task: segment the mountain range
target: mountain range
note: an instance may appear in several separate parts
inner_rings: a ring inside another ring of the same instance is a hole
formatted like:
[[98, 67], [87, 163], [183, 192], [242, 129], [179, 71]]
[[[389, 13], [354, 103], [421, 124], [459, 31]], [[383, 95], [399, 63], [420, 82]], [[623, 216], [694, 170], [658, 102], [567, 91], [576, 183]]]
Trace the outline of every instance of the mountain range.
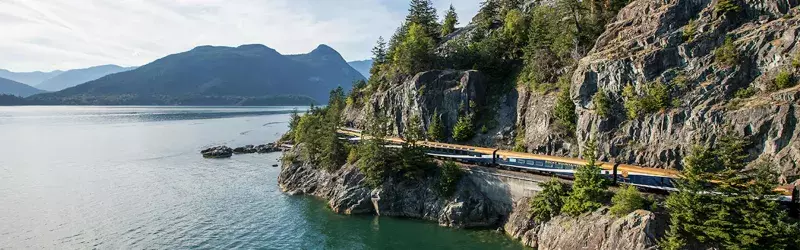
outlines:
[[43, 81], [39, 84], [33, 85], [37, 88], [48, 91], [58, 91], [97, 79], [107, 75], [134, 69], [137, 67], [123, 67], [115, 65], [102, 65], [88, 68], [70, 70], [63, 72]]
[[95, 80], [56, 92], [40, 94], [27, 98], [32, 101], [45, 104], [108, 105], [230, 105], [256, 103], [271, 103], [277, 98], [284, 100], [294, 100], [305, 105], [314, 100], [321, 102], [327, 101], [330, 90], [341, 85], [347, 92], [354, 81], [365, 80], [363, 76], [346, 62], [338, 52], [326, 45], [320, 45], [308, 54], [282, 55], [273, 49], [263, 45], [243, 45], [238, 47], [200, 46], [188, 51], [167, 56], [132, 70], [107, 75]]
[[4, 69], [0, 69], [0, 78], [3, 78], [17, 82], [26, 84], [30, 86], [35, 86], [41, 83], [64, 72], [59, 70], [48, 72], [43, 72], [39, 71], [31, 72], [14, 72]]
[[366, 78], [370, 78], [370, 70], [372, 66], [374, 60], [368, 59], [367, 60], [355, 61], [348, 62], [349, 65], [355, 69], [360, 73]]
[[26, 97], [36, 94], [42, 93], [46, 91], [44, 91], [30, 86], [29, 85], [12, 80], [4, 78], [0, 78], [0, 94], [8, 94], [17, 96]]

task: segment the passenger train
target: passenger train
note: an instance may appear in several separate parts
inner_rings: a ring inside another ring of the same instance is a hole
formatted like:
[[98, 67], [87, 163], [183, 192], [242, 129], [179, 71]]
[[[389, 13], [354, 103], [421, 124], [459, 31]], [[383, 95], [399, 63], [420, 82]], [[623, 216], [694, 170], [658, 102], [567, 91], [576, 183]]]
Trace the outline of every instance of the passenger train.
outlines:
[[[428, 155], [442, 159], [448, 159], [471, 164], [534, 172], [539, 174], [559, 176], [565, 178], [572, 178], [577, 168], [588, 163], [581, 159], [523, 153], [497, 149], [425, 141], [416, 143], [426, 148]], [[674, 181], [679, 175], [678, 171], [665, 169], [647, 168], [633, 165], [603, 162], [597, 162], [603, 175], [614, 183], [625, 183], [652, 191], [675, 191]], [[346, 128], [340, 128], [339, 133], [355, 139], [361, 139], [361, 130]], [[785, 188], [777, 188], [784, 196], [780, 199], [786, 201], [797, 199], [797, 197], [792, 197], [792, 191]], [[389, 137], [385, 139], [388, 143], [398, 144], [404, 143], [403, 138]]]

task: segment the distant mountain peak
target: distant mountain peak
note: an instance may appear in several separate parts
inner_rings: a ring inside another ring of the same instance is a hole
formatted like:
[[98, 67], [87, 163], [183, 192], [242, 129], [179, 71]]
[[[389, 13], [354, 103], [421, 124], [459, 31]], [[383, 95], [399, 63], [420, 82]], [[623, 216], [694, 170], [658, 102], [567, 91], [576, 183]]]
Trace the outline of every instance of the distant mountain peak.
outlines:
[[314, 50], [309, 53], [312, 54], [331, 54], [340, 55], [338, 52], [329, 46], [324, 44], [319, 44]]

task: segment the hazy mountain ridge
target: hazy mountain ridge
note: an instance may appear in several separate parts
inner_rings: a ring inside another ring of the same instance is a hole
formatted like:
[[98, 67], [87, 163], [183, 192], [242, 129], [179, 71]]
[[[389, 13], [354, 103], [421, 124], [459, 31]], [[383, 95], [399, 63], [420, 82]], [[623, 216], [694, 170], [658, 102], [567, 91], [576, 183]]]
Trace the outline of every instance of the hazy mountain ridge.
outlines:
[[8, 94], [17, 96], [26, 97], [36, 94], [42, 93], [46, 91], [44, 91], [19, 82], [4, 78], [0, 78], [0, 94]]
[[365, 60], [355, 61], [348, 62], [349, 65], [355, 69], [360, 73], [366, 78], [368, 79], [370, 76], [370, 70], [372, 66], [373, 62], [373, 60], [369, 59]]
[[123, 67], [116, 65], [102, 65], [86, 68], [69, 70], [54, 76], [34, 86], [40, 89], [50, 91], [58, 91], [100, 78], [104, 76], [116, 73], [135, 69], [137, 67]]
[[[285, 56], [266, 46], [254, 44], [234, 47], [200, 46], [188, 51], [167, 56], [133, 70], [110, 75], [57, 92], [34, 96], [32, 100], [53, 104], [65, 103], [74, 104], [140, 104], [183, 105], [180, 100], [202, 98], [216, 99], [222, 97], [229, 99], [233, 97], [256, 98], [275, 96], [308, 96], [318, 101], [327, 101], [330, 89], [342, 86], [349, 91], [353, 81], [365, 79], [356, 70], [349, 66], [335, 50], [325, 45], [321, 45], [313, 51], [307, 54]], [[85, 102], [80, 100], [93, 100]]]
[[37, 85], [41, 83], [64, 72], [60, 70], [45, 72], [38, 71], [32, 72], [15, 72], [3, 69], [0, 69], [0, 78], [5, 78], [17, 82], [33, 86]]

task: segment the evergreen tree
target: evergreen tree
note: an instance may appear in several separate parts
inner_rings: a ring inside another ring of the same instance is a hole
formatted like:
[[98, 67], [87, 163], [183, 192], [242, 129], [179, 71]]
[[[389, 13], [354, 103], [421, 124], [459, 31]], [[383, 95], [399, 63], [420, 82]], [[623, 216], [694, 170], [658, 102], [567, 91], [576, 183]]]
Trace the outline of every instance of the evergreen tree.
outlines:
[[404, 140], [412, 145], [416, 145], [416, 142], [424, 138], [424, 133], [422, 129], [422, 125], [419, 116], [414, 115], [409, 119], [406, 131]]
[[441, 37], [444, 37], [451, 33], [455, 31], [455, 26], [459, 24], [457, 14], [452, 4], [451, 4], [449, 8], [444, 17], [441, 30]]
[[488, 30], [497, 19], [500, 9], [500, 5], [494, 0], [487, 0], [481, 3], [481, 7], [477, 15], [478, 21], [477, 23], [479, 28], [486, 30]]
[[557, 178], [553, 177], [547, 182], [540, 184], [542, 191], [538, 193], [531, 199], [529, 204], [530, 208], [530, 215], [535, 221], [540, 223], [548, 221], [553, 217], [561, 214], [562, 208], [564, 205], [564, 201], [569, 194], [569, 190], [568, 186], [560, 182]]
[[388, 62], [387, 53], [386, 43], [381, 35], [378, 39], [376, 45], [372, 50], [373, 58], [373, 64], [370, 70], [370, 74], [374, 75], [380, 72], [380, 67]]
[[416, 23], [411, 23], [405, 38], [395, 52], [393, 61], [398, 70], [404, 73], [409, 74], [415, 73], [432, 69], [435, 58], [433, 52], [435, 45], [434, 40], [426, 32], [423, 26]]
[[695, 146], [691, 153], [685, 160], [685, 167], [681, 172], [682, 178], [676, 181], [677, 192], [672, 193], [667, 199], [666, 206], [670, 214], [670, 228], [665, 239], [661, 244], [664, 249], [681, 249], [689, 245], [701, 245], [714, 248], [727, 249], [785, 249], [798, 243], [796, 237], [800, 230], [796, 224], [790, 224], [785, 211], [778, 206], [773, 188], [777, 185], [777, 177], [768, 164], [758, 164], [754, 169], [745, 170], [749, 140], [729, 131], [720, 139], [715, 147]]
[[456, 123], [453, 128], [453, 139], [457, 141], [466, 141], [470, 139], [474, 136], [473, 119], [473, 115], [465, 115], [460, 117]]
[[577, 116], [575, 113], [575, 106], [570, 96], [570, 87], [567, 81], [569, 81], [562, 77], [561, 84], [562, 88], [559, 93], [557, 97], [553, 115], [555, 118], [557, 123], [564, 131], [570, 135], [572, 135], [576, 128]]
[[373, 112], [375, 115], [367, 116], [366, 127], [362, 134], [362, 140], [359, 145], [358, 150], [359, 157], [358, 165], [359, 169], [365, 176], [365, 183], [370, 187], [374, 188], [380, 185], [387, 174], [386, 170], [388, 166], [386, 157], [389, 153], [384, 146], [386, 144], [384, 139], [388, 133], [385, 117], [379, 112]]
[[438, 40], [441, 30], [437, 21], [437, 12], [430, 0], [411, 0], [409, 11], [409, 13], [406, 18], [406, 23], [410, 25], [413, 24], [418, 24], [430, 38]]
[[597, 147], [595, 139], [592, 137], [587, 142], [583, 149], [584, 158], [587, 162], [586, 165], [578, 167], [575, 173], [575, 177], [571, 191], [564, 204], [563, 212], [575, 216], [588, 212], [593, 211], [601, 207], [607, 195], [607, 180], [602, 176], [600, 166], [596, 164], [597, 156]]
[[444, 125], [442, 121], [441, 117], [436, 109], [434, 112], [430, 119], [430, 123], [427, 132], [427, 136], [428, 140], [433, 141], [443, 141], [446, 139], [445, 136]]

